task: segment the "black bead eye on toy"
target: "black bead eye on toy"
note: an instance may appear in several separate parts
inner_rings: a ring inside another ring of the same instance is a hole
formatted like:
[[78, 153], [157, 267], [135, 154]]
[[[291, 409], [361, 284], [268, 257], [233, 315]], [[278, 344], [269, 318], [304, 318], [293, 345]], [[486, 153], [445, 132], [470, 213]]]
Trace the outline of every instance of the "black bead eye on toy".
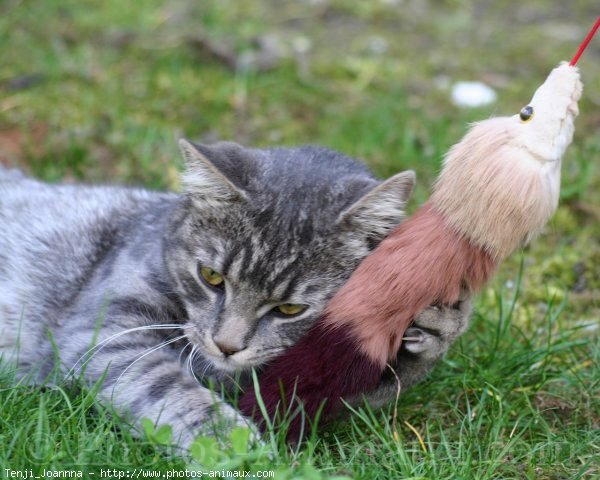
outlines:
[[520, 110], [519, 116], [520, 118], [523, 123], [530, 122], [528, 121], [532, 120], [534, 114], [534, 110], [532, 106], [528, 105], [524, 107]]

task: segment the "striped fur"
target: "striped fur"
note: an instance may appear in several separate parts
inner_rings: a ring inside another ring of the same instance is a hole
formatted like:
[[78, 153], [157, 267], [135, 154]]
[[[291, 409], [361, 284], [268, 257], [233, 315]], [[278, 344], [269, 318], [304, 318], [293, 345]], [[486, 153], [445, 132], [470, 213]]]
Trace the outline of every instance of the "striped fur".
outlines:
[[[89, 383], [105, 377], [99, 394], [134, 421], [144, 417], [172, 425], [180, 444], [187, 445], [197, 433], [214, 429], [215, 419], [234, 425], [246, 423], [243, 417], [202, 383], [224, 383], [227, 391], [239, 380], [244, 385], [248, 380], [244, 372], [272, 360], [306, 333], [328, 300], [370, 249], [401, 221], [406, 201], [414, 182], [414, 173], [400, 174], [382, 183], [373, 178], [364, 166], [336, 152], [316, 147], [254, 150], [227, 143], [209, 147], [180, 143], [187, 165], [184, 181], [186, 192], [181, 195], [122, 188], [44, 184], [0, 167], [0, 357], [17, 362], [23, 374], [34, 373], [41, 381], [55, 368], [67, 376], [83, 374]], [[400, 373], [404, 382], [411, 383], [428, 370], [462, 329], [448, 336], [416, 331], [423, 341], [403, 353], [419, 360], [412, 371]], [[430, 313], [450, 330], [466, 323], [468, 311], [450, 309]], [[199, 265], [208, 265], [225, 275], [225, 290], [219, 291], [204, 284], [198, 274]], [[278, 303], [307, 304], [305, 313], [286, 319], [272, 311]], [[216, 343], [223, 337], [239, 352], [226, 355]], [[59, 359], [55, 359], [51, 339], [58, 347]], [[377, 401], [390, 394], [388, 385]]]

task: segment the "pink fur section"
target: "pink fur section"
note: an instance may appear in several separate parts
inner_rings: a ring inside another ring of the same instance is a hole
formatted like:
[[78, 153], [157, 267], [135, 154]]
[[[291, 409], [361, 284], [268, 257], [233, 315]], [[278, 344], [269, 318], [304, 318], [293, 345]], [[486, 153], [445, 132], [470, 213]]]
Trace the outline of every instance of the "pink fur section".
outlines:
[[386, 363], [394, 358], [400, 346], [404, 332], [416, 315], [431, 304], [452, 304], [458, 301], [462, 289], [477, 290], [494, 274], [496, 261], [481, 248], [473, 245], [447, 225], [443, 218], [428, 201], [408, 220], [395, 230], [362, 262], [346, 284], [341, 288], [327, 306], [324, 322], [331, 327], [344, 325], [350, 328], [362, 352], [379, 365], [383, 369]]

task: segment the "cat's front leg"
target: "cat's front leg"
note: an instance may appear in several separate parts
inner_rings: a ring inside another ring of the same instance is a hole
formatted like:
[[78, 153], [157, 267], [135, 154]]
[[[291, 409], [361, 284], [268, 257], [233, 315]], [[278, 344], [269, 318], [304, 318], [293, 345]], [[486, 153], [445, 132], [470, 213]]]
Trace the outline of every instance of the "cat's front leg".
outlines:
[[[385, 405], [397, 397], [399, 387], [401, 392], [422, 380], [433, 368], [438, 360], [445, 354], [458, 337], [464, 333], [468, 326], [472, 308], [471, 299], [465, 294], [462, 299], [455, 306], [430, 307], [425, 310], [416, 318], [411, 326], [406, 330], [402, 346], [398, 354], [394, 371], [387, 368], [377, 389], [365, 396], [368, 403], [375, 408]], [[358, 405], [362, 404], [362, 399], [352, 399], [350, 403]]]
[[112, 404], [122, 416], [139, 428], [142, 419], [148, 418], [158, 425], [168, 424], [173, 428], [173, 440], [181, 447], [187, 448], [198, 435], [210, 435], [225, 434], [236, 426], [251, 426], [248, 421], [231, 406], [223, 401], [216, 393], [199, 384], [179, 358], [179, 351], [165, 346], [159, 349], [158, 346], [169, 341], [173, 336], [160, 339], [155, 336], [135, 334], [124, 336], [119, 341], [102, 343], [102, 336], [98, 341], [83, 369], [86, 382], [91, 383], [102, 381], [98, 395], [104, 402]]

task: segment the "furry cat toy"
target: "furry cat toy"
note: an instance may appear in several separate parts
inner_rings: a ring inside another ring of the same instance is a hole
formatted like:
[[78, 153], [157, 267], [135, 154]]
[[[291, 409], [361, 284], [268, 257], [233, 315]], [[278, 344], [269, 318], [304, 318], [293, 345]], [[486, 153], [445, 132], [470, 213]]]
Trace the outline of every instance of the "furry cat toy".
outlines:
[[[490, 279], [500, 262], [537, 235], [557, 208], [559, 196], [561, 158], [572, 139], [582, 87], [575, 64], [584, 47], [585, 43], [570, 64], [563, 63], [553, 70], [535, 93], [530, 103], [515, 116], [492, 118], [475, 124], [460, 142], [449, 151], [431, 197], [413, 216], [394, 231], [362, 263], [329, 303], [322, 316], [301, 341], [276, 360], [260, 377], [260, 392], [266, 412], [259, 410], [255, 391], [247, 391], [240, 400], [240, 409], [261, 423], [264, 412], [271, 418], [300, 401], [308, 418], [313, 419], [321, 412], [321, 419], [327, 419], [340, 407], [343, 398], [350, 398], [375, 388], [387, 363], [395, 359], [405, 331], [417, 314], [430, 305], [450, 305], [458, 301], [462, 290], [476, 292]], [[295, 439], [301, 436], [305, 426], [299, 414], [291, 420], [288, 438]]]

